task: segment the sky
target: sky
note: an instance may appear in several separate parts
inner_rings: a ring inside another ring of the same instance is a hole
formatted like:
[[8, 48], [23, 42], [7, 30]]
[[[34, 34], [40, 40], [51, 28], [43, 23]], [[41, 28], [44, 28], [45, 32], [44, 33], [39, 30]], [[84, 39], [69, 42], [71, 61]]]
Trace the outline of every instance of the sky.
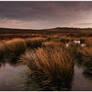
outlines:
[[73, 27], [88, 28], [92, 28], [92, 1], [43, 1], [45, 2], [41, 1], [0, 1], [0, 27], [7, 28], [13, 28], [30, 29], [45, 29], [59, 27]]

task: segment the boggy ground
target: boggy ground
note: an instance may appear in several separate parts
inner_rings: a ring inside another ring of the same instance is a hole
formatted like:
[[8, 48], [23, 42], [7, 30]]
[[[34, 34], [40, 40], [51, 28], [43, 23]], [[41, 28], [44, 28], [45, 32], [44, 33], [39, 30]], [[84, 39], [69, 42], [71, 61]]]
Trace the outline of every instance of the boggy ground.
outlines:
[[[79, 37], [67, 35], [63, 35], [59, 33], [56, 34], [56, 30], [53, 34], [48, 32], [43, 34], [42, 33], [37, 35], [37, 31], [34, 35], [34, 37], [29, 37], [31, 36], [24, 38], [26, 37], [17, 37], [10, 39], [1, 39], [0, 46], [0, 59], [4, 61], [4, 59], [13, 59], [11, 61], [15, 62], [14, 59], [17, 59], [18, 59], [18, 62], [22, 62], [27, 65], [30, 69], [30, 71], [32, 79], [38, 83], [38, 85], [44, 89], [42, 90], [69, 90], [71, 89], [71, 85], [74, 73], [74, 66], [76, 63], [80, 65], [84, 70], [84, 74], [87, 74], [91, 76], [92, 72], [92, 50], [92, 38], [90, 37], [83, 36]], [[72, 34], [75, 34], [75, 32], [72, 32]]]

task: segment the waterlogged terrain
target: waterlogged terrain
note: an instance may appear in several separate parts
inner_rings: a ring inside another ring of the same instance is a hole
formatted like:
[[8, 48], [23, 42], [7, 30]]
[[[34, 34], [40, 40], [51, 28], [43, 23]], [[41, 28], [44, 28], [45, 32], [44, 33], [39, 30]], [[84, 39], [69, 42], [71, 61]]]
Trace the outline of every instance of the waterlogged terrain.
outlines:
[[[31, 74], [30, 76], [29, 68], [27, 67], [28, 66], [21, 63], [15, 64], [16, 63], [12, 64], [14, 63], [10, 64], [12, 63], [8, 62], [10, 60], [8, 60], [5, 62], [0, 64], [0, 90], [45, 90], [39, 86], [36, 82], [31, 79]], [[71, 87], [69, 88], [66, 87], [65, 89], [70, 90], [92, 90], [92, 80], [91, 76], [87, 76], [83, 74], [83, 70], [82, 67], [78, 67], [76, 64], [74, 68], [74, 73], [72, 82], [70, 84]], [[53, 88], [49, 90], [54, 90], [55, 89], [54, 87], [56, 86], [52, 87]], [[59, 90], [61, 89], [59, 88], [58, 88]], [[46, 89], [48, 90], [50, 89]]]
[[29, 70], [27, 66], [22, 64], [11, 64], [7, 61], [8, 62], [3, 63], [5, 64], [1, 63], [0, 70], [0, 89], [1, 91], [5, 90], [3, 91], [7, 90], [11, 91], [9, 90], [16, 90], [14, 91], [19, 90], [40, 90], [40, 89], [36, 84], [35, 82], [31, 80], [30, 75], [29, 71], [28, 73]]
[[92, 76], [91, 75], [87, 75], [83, 74], [83, 69], [82, 68], [77, 66], [78, 65], [75, 65], [74, 70], [74, 78], [72, 84], [72, 90], [79, 91], [92, 91]]
[[39, 37], [40, 38], [19, 39], [15, 39], [4, 41], [0, 44], [0, 90], [14, 90], [18, 91], [22, 90], [27, 91], [27, 90], [31, 91], [44, 90], [54, 90], [52, 91], [61, 90], [73, 90], [73, 91], [77, 90], [81, 91], [80, 90], [86, 91], [84, 90], [92, 90], [92, 62], [91, 64], [92, 58], [92, 46], [90, 41], [92, 41], [91, 38], [87, 39], [88, 41], [84, 43], [85, 40], [83, 39], [79, 40], [74, 38], [66, 38], [54, 39], [50, 39]]

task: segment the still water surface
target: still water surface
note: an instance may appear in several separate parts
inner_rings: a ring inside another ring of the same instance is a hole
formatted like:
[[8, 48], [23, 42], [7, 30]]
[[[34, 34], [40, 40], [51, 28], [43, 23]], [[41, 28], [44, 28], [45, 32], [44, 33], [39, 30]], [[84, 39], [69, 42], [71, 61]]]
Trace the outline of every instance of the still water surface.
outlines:
[[[0, 64], [0, 89], [1, 91], [5, 90], [3, 91], [8, 90], [8, 91], [13, 90], [32, 90], [30, 91], [37, 90], [44, 90], [40, 88], [37, 84], [38, 83], [36, 83], [31, 79], [30, 74], [28, 71], [29, 70], [27, 66], [22, 64], [12, 64], [8, 62], [4, 62], [4, 64]], [[72, 83], [71, 81], [72, 85], [72, 86], [70, 90], [92, 90], [92, 80], [91, 76], [85, 76], [83, 73], [83, 69], [78, 67], [79, 66], [75, 65], [74, 70], [74, 75]]]
[[6, 90], [10, 91], [11, 90], [40, 90], [40, 88], [38, 86], [38, 84], [37, 86], [35, 82], [31, 80], [30, 75], [28, 71], [28, 67], [26, 65], [20, 64], [13, 64], [15, 65], [8, 63], [10, 62], [6, 62], [3, 64], [1, 64], [0, 69], [0, 89], [1, 91]]
[[83, 74], [83, 70], [82, 67], [77, 67], [79, 66], [75, 65], [74, 70], [74, 78], [72, 84], [72, 90], [79, 91], [92, 91], [92, 76], [87, 75]]

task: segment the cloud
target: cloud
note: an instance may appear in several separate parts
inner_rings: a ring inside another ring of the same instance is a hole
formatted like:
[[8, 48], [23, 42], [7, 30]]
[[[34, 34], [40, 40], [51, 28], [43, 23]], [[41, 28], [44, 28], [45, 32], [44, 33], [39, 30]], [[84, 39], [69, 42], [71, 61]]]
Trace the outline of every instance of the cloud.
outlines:
[[[31, 26], [34, 27], [32, 26], [37, 25], [39, 24], [35, 21], [27, 21], [15, 20], [3, 19], [4, 20], [0, 21], [0, 27], [13, 28], [30, 28]], [[26, 26], [25, 27], [25, 25], [26, 25]]]
[[48, 23], [50, 22], [48, 21], [43, 22], [45, 21], [30, 21], [22, 20], [10, 19], [4, 18], [6, 19], [2, 19], [0, 22], [0, 27], [7, 28], [17, 28], [28, 29], [32, 28], [30, 29], [40, 29], [49, 28], [47, 27], [51, 28], [52, 26], [52, 28], [56, 26]]
[[[41, 28], [45, 27], [44, 28], [59, 26], [68, 26], [68, 23], [70, 26], [74, 24], [71, 24], [76, 22], [78, 23], [83, 22], [81, 23], [85, 23], [87, 22], [88, 24], [91, 19], [92, 11], [92, 2], [90, 1], [91, 2], [85, 1], [87, 2], [83, 1], [82, 2], [80, 1], [76, 2], [70, 1], [57, 1], [59, 2], [53, 1], [54, 2], [46, 1], [47, 2], [39, 1], [35, 1], [37, 2], [31, 1], [21, 1], [23, 2], [17, 1], [13, 2], [11, 1], [7, 1], [3, 2], [4, 1], [0, 2], [0, 25], [3, 26], [4, 26], [5, 23], [5, 26], [14, 27], [15, 27], [15, 26], [19, 28], [21, 27], [25, 28], [24, 27], [28, 28], [26, 27], [35, 28], [33, 27], [37, 28]], [[78, 25], [77, 23], [76, 25]]]
[[86, 11], [84, 10], [90, 11], [88, 10], [92, 9], [92, 3], [90, 2], [40, 2], [42, 1], [38, 2], [34, 2], [30, 1], [24, 2], [19, 2], [15, 1], [17, 2], [0, 2], [0, 17], [3, 18], [15, 19], [26, 20], [44, 20], [49, 19], [47, 20], [52, 19], [58, 19], [58, 17], [62, 19], [68, 17], [68, 16], [71, 17], [76, 16], [74, 17], [78, 16], [81, 16], [82, 12], [80, 11]]

